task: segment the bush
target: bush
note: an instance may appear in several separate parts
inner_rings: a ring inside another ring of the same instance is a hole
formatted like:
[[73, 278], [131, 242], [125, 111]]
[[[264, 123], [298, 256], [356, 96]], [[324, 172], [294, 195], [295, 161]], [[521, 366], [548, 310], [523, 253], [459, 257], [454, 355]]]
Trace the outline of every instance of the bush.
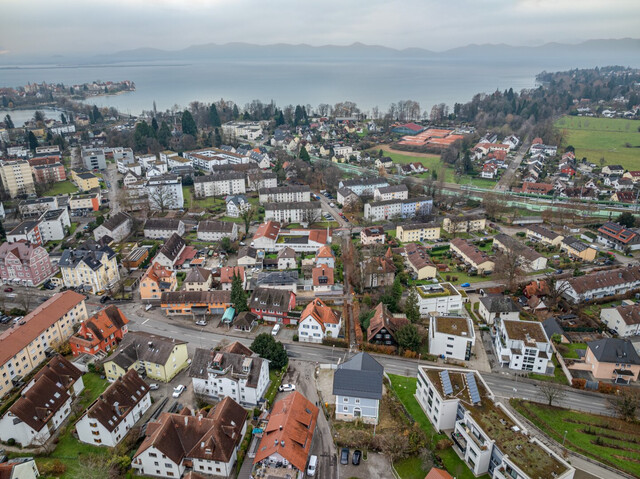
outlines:
[[39, 474], [43, 477], [59, 477], [65, 474], [67, 468], [65, 464], [57, 459], [52, 462], [44, 463], [38, 463]]
[[13, 438], [9, 438], [7, 442], [7, 445], [11, 446], [15, 446], [16, 444], [16, 440]]
[[518, 232], [517, 231], [516, 236], [521, 237], [525, 237], [526, 235], [526, 233], [524, 232]]
[[582, 389], [580, 390], [585, 389], [586, 384], [586, 380], [581, 378], [573, 378], [572, 381], [572, 386], [573, 388]]
[[298, 334], [294, 334], [292, 339], [293, 339], [294, 342], [298, 342], [299, 341], [299, 337]]
[[15, 307], [9, 311], [9, 314], [12, 316], [23, 316], [27, 314], [27, 312], [23, 309]]
[[444, 438], [439, 440], [436, 444], [436, 449], [439, 450], [445, 450], [447, 449], [453, 445], [452, 441], [446, 438]]

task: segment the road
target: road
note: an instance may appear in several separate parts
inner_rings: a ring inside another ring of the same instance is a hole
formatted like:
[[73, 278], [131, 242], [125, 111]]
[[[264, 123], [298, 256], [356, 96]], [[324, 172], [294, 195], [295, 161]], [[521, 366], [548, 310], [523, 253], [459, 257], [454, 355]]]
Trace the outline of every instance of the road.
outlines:
[[340, 227], [345, 227], [348, 223], [340, 216], [340, 212], [338, 208], [330, 206], [330, 203], [334, 200], [330, 200], [323, 195], [319, 192], [312, 192], [317, 195], [322, 206], [323, 211], [327, 212], [333, 216], [334, 220], [338, 223]]
[[108, 162], [107, 165], [107, 169], [102, 171], [103, 178], [107, 184], [107, 197], [109, 201], [110, 215], [113, 216], [120, 211], [120, 205], [118, 199], [118, 182], [117, 167], [115, 163]]
[[494, 188], [497, 191], [507, 191], [509, 190], [516, 172], [520, 166], [521, 163], [525, 155], [529, 148], [529, 143], [523, 143], [516, 154], [514, 159], [510, 162], [506, 171], [502, 175], [498, 182]]

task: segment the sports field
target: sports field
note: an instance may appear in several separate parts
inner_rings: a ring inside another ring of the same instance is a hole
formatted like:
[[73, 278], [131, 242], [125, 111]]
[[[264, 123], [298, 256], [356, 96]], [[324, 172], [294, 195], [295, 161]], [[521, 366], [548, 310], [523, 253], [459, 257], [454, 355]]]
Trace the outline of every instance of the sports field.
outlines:
[[601, 162], [601, 158], [605, 158], [605, 164], [613, 165], [618, 164], [628, 170], [639, 170], [640, 166], [640, 121], [623, 119], [597, 118], [570, 116], [564, 116], [557, 121], [555, 125], [564, 132], [564, 146], [571, 145], [575, 148], [576, 158], [586, 157], [592, 162], [599, 166]]

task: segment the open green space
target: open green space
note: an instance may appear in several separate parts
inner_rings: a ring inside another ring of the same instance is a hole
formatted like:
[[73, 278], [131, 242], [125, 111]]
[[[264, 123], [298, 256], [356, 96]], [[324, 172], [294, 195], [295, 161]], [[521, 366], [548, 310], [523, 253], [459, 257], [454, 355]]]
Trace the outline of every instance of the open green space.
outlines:
[[567, 448], [573, 450], [640, 478], [640, 445], [637, 438], [640, 433], [640, 425], [636, 422], [628, 422], [615, 418], [580, 412], [519, 400], [511, 400], [511, 404], [520, 413], [559, 443], [563, 443]]
[[[445, 176], [444, 182], [454, 182], [454, 172], [453, 168], [445, 166], [440, 160], [440, 155], [431, 155], [427, 157], [415, 156], [408, 152], [406, 154], [387, 151], [383, 151], [384, 156], [389, 157], [396, 163], [404, 164], [418, 162], [422, 164], [424, 168], [428, 168], [428, 172], [416, 176], [424, 178], [430, 177], [434, 170], [439, 176], [442, 168], [444, 168]], [[372, 154], [377, 154], [378, 150], [373, 149], [368, 151]]]
[[[392, 388], [404, 406], [407, 411], [426, 433], [431, 440], [431, 448], [435, 450], [435, 446], [441, 439], [448, 439], [446, 435], [439, 434], [433, 427], [415, 397], [417, 385], [417, 378], [413, 378], [389, 374]], [[455, 452], [451, 446], [443, 450], [438, 450], [434, 452], [439, 456], [446, 470], [458, 479], [473, 479], [476, 477], [462, 460]], [[480, 479], [488, 478], [488, 475], [482, 475]], [[406, 477], [411, 478], [415, 476], [400, 476], [404, 479]]]
[[561, 353], [564, 358], [574, 359], [578, 359], [579, 357], [577, 350], [581, 349], [586, 351], [587, 347], [586, 343], [572, 343], [570, 344], [566, 344], [558, 345], [558, 349]]
[[53, 196], [67, 194], [72, 194], [78, 192], [77, 187], [70, 181], [64, 181], [58, 182], [53, 184], [50, 188], [43, 192], [43, 196]]
[[623, 119], [579, 117], [575, 116], [564, 116], [556, 121], [555, 126], [565, 132], [563, 145], [572, 145], [575, 149], [576, 158], [587, 157], [590, 162], [600, 165], [600, 158], [605, 158], [605, 164], [618, 164], [627, 169], [634, 170], [640, 169], [640, 133], [638, 129], [640, 125], [640, 121]]
[[558, 383], [559, 384], [568, 385], [568, 381], [557, 360], [554, 354], [552, 357], [552, 362], [555, 367], [553, 376], [542, 374], [533, 373], [529, 373], [529, 378], [538, 380], [542, 381]]
[[418, 457], [410, 457], [394, 463], [394, 467], [401, 479], [424, 479], [428, 471], [425, 471], [422, 466], [422, 460]]

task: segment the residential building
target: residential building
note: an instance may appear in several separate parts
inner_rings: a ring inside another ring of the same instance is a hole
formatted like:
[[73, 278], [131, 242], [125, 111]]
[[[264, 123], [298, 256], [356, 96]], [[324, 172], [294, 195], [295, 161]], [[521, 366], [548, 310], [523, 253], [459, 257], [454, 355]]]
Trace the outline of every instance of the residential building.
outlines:
[[361, 179], [341, 180], [339, 184], [339, 188], [348, 188], [355, 194], [358, 196], [373, 196], [376, 188], [389, 186], [389, 183], [385, 180], [381, 178], [373, 178], [369, 179]]
[[220, 241], [222, 238], [227, 237], [232, 241], [236, 241], [238, 237], [238, 223], [209, 220], [199, 221], [197, 232], [197, 239], [200, 241], [207, 241], [211, 242]]
[[334, 274], [334, 270], [324, 265], [319, 266], [312, 268], [312, 283], [313, 291], [317, 293], [330, 293], [335, 285]]
[[612, 176], [621, 176], [624, 174], [625, 170], [622, 166], [618, 165], [605, 165], [601, 170], [603, 175]]
[[277, 252], [277, 266], [279, 270], [295, 269], [298, 267], [296, 253], [291, 247], [286, 247]]
[[5, 235], [8, 243], [25, 242], [35, 245], [42, 245], [43, 243], [38, 220], [24, 220]]
[[211, 271], [207, 269], [197, 266], [190, 268], [190, 269], [183, 283], [182, 291], [207, 291], [211, 289], [213, 278]]
[[99, 178], [90, 171], [82, 170], [71, 170], [71, 178], [81, 192], [88, 192], [92, 190], [100, 187]]
[[374, 316], [370, 319], [370, 324], [367, 330], [367, 340], [369, 343], [388, 346], [397, 346], [396, 334], [401, 328], [410, 323], [405, 316], [395, 315], [391, 314], [384, 303], [379, 303], [375, 309]]
[[297, 292], [298, 274], [298, 270], [289, 270], [287, 271], [272, 271], [268, 272], [264, 271], [258, 273], [255, 277], [255, 287], [263, 287], [275, 289], [284, 289], [289, 290], [295, 293]]
[[619, 306], [601, 309], [600, 314], [601, 321], [606, 324], [608, 328], [615, 331], [619, 336], [624, 337], [635, 336], [640, 335], [640, 304], [635, 303], [631, 304], [623, 304]]
[[54, 196], [48, 196], [50, 197], [32, 198], [20, 201], [18, 208], [20, 214], [23, 219], [37, 218], [49, 210], [61, 208], [58, 201], [59, 198]]
[[306, 227], [320, 220], [322, 216], [322, 211], [320, 202], [298, 202], [294, 203], [269, 203], [265, 204], [265, 221], [273, 221], [283, 223], [299, 223]]
[[409, 193], [407, 185], [403, 184], [398, 185], [394, 185], [379, 187], [375, 188], [373, 196], [375, 201], [405, 200], [409, 198]]
[[566, 279], [559, 280], [556, 286], [562, 293], [565, 298], [574, 303], [621, 294], [640, 288], [640, 266], [631, 266], [626, 268], [620, 268], [611, 270], [588, 273], [582, 276]]
[[268, 203], [294, 203], [311, 202], [311, 196], [310, 187], [305, 185], [293, 185], [288, 186], [269, 188], [264, 188], [259, 190], [259, 201], [261, 204]]
[[495, 331], [494, 346], [497, 359], [501, 365], [515, 370], [526, 371], [542, 374], [546, 374], [548, 364], [550, 364], [553, 353], [549, 338], [540, 322], [505, 319], [500, 319], [494, 325]]
[[351, 204], [354, 204], [359, 201], [359, 197], [350, 189], [346, 187], [338, 188], [336, 196], [336, 200], [338, 204], [342, 205], [345, 207]]
[[220, 477], [231, 477], [235, 472], [234, 466], [237, 460], [238, 450], [246, 431], [247, 411], [228, 396], [208, 412], [202, 411], [194, 415], [186, 408], [179, 413], [164, 412], [148, 424], [145, 438], [132, 459], [132, 466], [140, 475], [173, 478], [180, 478], [189, 466], [193, 478], [200, 474], [213, 475]]
[[96, 228], [94, 229], [93, 234], [96, 241], [106, 235], [112, 238], [116, 242], [122, 242], [131, 232], [133, 221], [130, 215], [124, 212], [118, 212]]
[[6, 442], [12, 439], [23, 447], [32, 446], [42, 446], [60, 426], [71, 413], [71, 407], [74, 400], [83, 390], [82, 372], [61, 356], [57, 355], [34, 376], [21, 392], [19, 398], [10, 407], [5, 415], [0, 420], [0, 440]]
[[31, 168], [27, 160], [0, 160], [0, 178], [3, 188], [11, 198], [15, 198], [20, 195], [35, 194], [35, 186]]
[[460, 315], [444, 315], [433, 312], [429, 314], [429, 353], [447, 359], [447, 358], [465, 361], [470, 361], [472, 349], [475, 343], [475, 335], [472, 321], [468, 317]]
[[247, 211], [252, 207], [246, 196], [242, 195], [230, 195], [225, 198], [226, 206], [227, 216], [235, 218], [239, 218], [241, 214]]
[[18, 283], [25, 286], [38, 286], [51, 277], [56, 271], [50, 260], [48, 252], [41, 246], [32, 245], [24, 242], [10, 243], [5, 242], [0, 247], [0, 278], [3, 284], [14, 283]]
[[101, 193], [98, 191], [85, 194], [80, 194], [72, 195], [69, 200], [69, 206], [72, 216], [86, 216], [94, 212], [99, 211], [101, 203]]
[[335, 416], [337, 420], [350, 421], [361, 420], [367, 424], [377, 424], [379, 420], [379, 406], [383, 391], [383, 379], [384, 367], [365, 351], [357, 354], [350, 359], [338, 365], [333, 378], [333, 394], [335, 398]]
[[149, 253], [151, 248], [148, 246], [134, 247], [125, 258], [121, 262], [122, 266], [130, 271], [138, 269], [149, 257]]
[[59, 162], [53, 162], [51, 163], [32, 166], [33, 175], [35, 183], [45, 184], [50, 183], [55, 183], [67, 180], [65, 168], [63, 164]]
[[[271, 252], [273, 251], [277, 252], [288, 247], [299, 253], [309, 254], [310, 253], [316, 253], [324, 246], [331, 243], [330, 229], [278, 229], [277, 240], [273, 243], [267, 238], [261, 238], [259, 242], [257, 239], [260, 228], [254, 237], [255, 247], [259, 247], [259, 244], [267, 244], [265, 251]], [[277, 222], [273, 224], [279, 225]]]
[[142, 301], [160, 300], [162, 292], [175, 291], [177, 288], [177, 276], [175, 271], [158, 263], [152, 263], [148, 268], [140, 281], [139, 292]]
[[618, 223], [610, 222], [605, 222], [598, 230], [597, 242], [607, 247], [622, 251], [628, 250], [631, 251], [640, 249], [640, 235], [637, 231], [624, 227]]
[[61, 272], [64, 285], [69, 288], [80, 288], [94, 295], [111, 288], [120, 278], [119, 270], [116, 253], [108, 246], [89, 240], [76, 249], [68, 249], [64, 250], [58, 264]]
[[149, 207], [153, 210], [182, 209], [184, 206], [184, 200], [182, 186], [182, 181], [181, 177], [174, 175], [166, 174], [150, 177], [147, 182], [147, 187], [149, 203]]
[[308, 304], [302, 312], [298, 326], [298, 336], [300, 342], [308, 342], [321, 343], [325, 337], [333, 338], [337, 338], [340, 334], [342, 326], [342, 317], [319, 299], [316, 298]]
[[308, 461], [318, 418], [319, 409], [299, 392], [295, 391], [282, 399], [276, 402], [273, 407], [255, 455], [254, 466], [264, 468], [267, 478], [273, 469], [278, 474], [281, 470], [277, 465], [286, 462], [291, 469], [292, 476], [299, 477], [303, 475]]
[[399, 200], [401, 199], [396, 199], [384, 201], [375, 201], [364, 204], [364, 218], [372, 221], [379, 221], [397, 218], [410, 218], [427, 216], [431, 213], [433, 205], [433, 200], [428, 198], [420, 197]]
[[405, 258], [407, 263], [413, 272], [413, 276], [418, 280], [429, 279], [434, 279], [437, 275], [437, 268], [431, 259], [427, 249], [423, 245], [412, 243], [407, 243], [404, 247], [399, 249], [403, 252], [401, 253]]
[[450, 241], [450, 250], [472, 269], [477, 271], [478, 274], [485, 274], [490, 273], [495, 269], [495, 264], [485, 252], [479, 250], [476, 246], [461, 238], [455, 238]]
[[533, 249], [523, 244], [513, 237], [502, 233], [500, 233], [494, 237], [493, 246], [507, 255], [517, 255], [517, 261], [520, 267], [528, 271], [540, 271], [546, 269], [547, 265], [547, 258]]
[[10, 459], [8, 461], [0, 464], [0, 477], [8, 479], [37, 479], [40, 475], [35, 460], [31, 457], [20, 457], [16, 458]]
[[450, 475], [447, 471], [434, 467], [433, 466], [425, 478], [426, 479], [454, 479], [454, 477]]
[[597, 250], [591, 246], [586, 244], [583, 242], [572, 236], [568, 236], [563, 238], [560, 246], [560, 250], [567, 253], [573, 260], [578, 260], [588, 262], [594, 261], [597, 256]]
[[441, 226], [437, 223], [434, 222], [430, 223], [419, 223], [401, 224], [396, 226], [396, 237], [400, 242], [404, 243], [420, 241], [434, 241], [440, 238]]
[[194, 191], [196, 198], [204, 198], [218, 196], [237, 195], [246, 193], [246, 188], [245, 173], [237, 171], [231, 171], [227, 172], [201, 176], [194, 177]]
[[295, 308], [296, 304], [296, 294], [288, 290], [263, 287], [257, 287], [253, 292], [249, 300], [248, 305], [252, 313], [256, 315], [260, 320], [286, 324], [296, 324], [299, 319], [296, 315], [291, 314]]
[[499, 294], [483, 296], [479, 300], [479, 305], [478, 314], [487, 324], [491, 325], [501, 319], [514, 320], [519, 320], [520, 309], [516, 303], [508, 296]]
[[175, 291], [162, 293], [160, 302], [162, 308], [168, 316], [177, 315], [189, 315], [193, 316], [216, 315], [222, 315], [226, 309], [232, 306], [230, 291]]
[[362, 229], [360, 233], [360, 243], [364, 246], [375, 244], [385, 244], [386, 236], [383, 227], [368, 227]]
[[605, 338], [593, 341], [587, 343], [587, 349], [583, 363], [575, 363], [570, 367], [572, 369], [589, 371], [596, 380], [602, 380], [611, 381], [616, 384], [628, 384], [632, 381], [637, 381], [640, 373], [640, 358], [632, 342], [628, 339], [614, 338]]
[[129, 321], [122, 311], [116, 305], [110, 305], [96, 313], [90, 318], [82, 322], [79, 329], [69, 340], [69, 344], [74, 357], [83, 354], [97, 355], [101, 353], [107, 354], [114, 349], [128, 331], [127, 325]]
[[65, 238], [71, 226], [69, 212], [67, 208], [61, 208], [59, 209], [53, 209], [46, 212], [40, 217], [38, 226], [43, 244], [45, 244], [50, 241], [59, 241]]
[[117, 379], [88, 407], [86, 411], [76, 423], [75, 428], [79, 441], [93, 445], [114, 447], [121, 442], [128, 433], [151, 406], [151, 396], [149, 387], [133, 368]]
[[185, 225], [182, 220], [171, 218], [150, 218], [145, 222], [144, 229], [144, 237], [150, 239], [156, 239], [165, 240], [171, 237], [174, 233], [182, 237], [185, 233]]
[[26, 376], [45, 360], [47, 349], [65, 341], [73, 334], [75, 325], [86, 319], [87, 315], [84, 296], [72, 291], [66, 291], [57, 294], [38, 306], [23, 318], [24, 324], [7, 329], [0, 336], [0, 373], [3, 377], [0, 381], [0, 398], [5, 395]]
[[564, 236], [557, 233], [543, 226], [539, 225], [528, 225], [526, 231], [526, 237], [532, 240], [540, 242], [543, 244], [551, 246], [559, 246], [563, 240]]
[[433, 312], [441, 315], [456, 314], [460, 313], [463, 308], [463, 298], [461, 292], [456, 289], [451, 283], [442, 283], [438, 284], [432, 284], [415, 286], [418, 294], [418, 302], [421, 316], [426, 317]]
[[450, 436], [458, 453], [464, 458], [464, 462], [474, 475], [478, 476], [486, 474], [493, 479], [515, 478], [520, 479], [537, 479], [541, 478], [572, 479], [576, 470], [534, 436], [500, 403], [496, 402], [495, 396], [477, 372], [460, 369], [442, 369], [419, 366], [416, 398], [435, 429], [442, 431], [453, 431]]
[[124, 336], [120, 344], [113, 354], [106, 358], [103, 364], [106, 378], [112, 382], [125, 375], [128, 371], [133, 370], [140, 372], [144, 371], [149, 379], [168, 382], [182, 370], [188, 367], [188, 360], [187, 343], [176, 339], [139, 331], [131, 331]]
[[153, 263], [157, 263], [169, 269], [175, 269], [177, 263], [181, 255], [186, 248], [186, 244], [183, 238], [174, 232], [167, 241], [163, 244], [153, 261]]
[[316, 266], [326, 265], [330, 268], [335, 268], [335, 257], [332, 250], [330, 246], [325, 245], [318, 249], [315, 257], [314, 262]]
[[486, 228], [486, 218], [481, 215], [460, 215], [458, 216], [448, 216], [444, 218], [442, 227], [448, 234], [461, 233], [468, 233], [484, 231]]
[[197, 348], [193, 357], [189, 373], [192, 380], [194, 393], [203, 395], [218, 401], [227, 397], [246, 407], [257, 407], [265, 394], [269, 381], [269, 361], [261, 358], [239, 342], [235, 342], [219, 350]]
[[105, 152], [101, 149], [83, 149], [81, 153], [83, 163], [85, 167], [89, 170], [103, 170], [107, 169], [107, 166]]
[[360, 264], [364, 279], [364, 288], [374, 288], [382, 286], [389, 286], [393, 284], [397, 270], [397, 269], [393, 261], [391, 249], [389, 248], [384, 256], [380, 256], [370, 257]]

